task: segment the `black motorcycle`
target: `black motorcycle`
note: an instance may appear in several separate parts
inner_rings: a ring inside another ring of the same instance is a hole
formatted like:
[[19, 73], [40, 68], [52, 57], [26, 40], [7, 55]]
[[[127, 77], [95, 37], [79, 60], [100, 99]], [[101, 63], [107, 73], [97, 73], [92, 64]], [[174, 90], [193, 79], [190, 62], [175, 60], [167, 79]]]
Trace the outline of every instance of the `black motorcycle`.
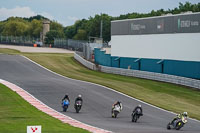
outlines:
[[78, 100], [78, 102], [77, 100], [74, 106], [74, 107], [76, 111], [76, 114], [77, 112], [78, 114], [81, 109], [82, 105], [82, 101]]
[[132, 122], [137, 122], [137, 121], [140, 117], [141, 116], [143, 115], [140, 109], [135, 110], [137, 111], [132, 112]]

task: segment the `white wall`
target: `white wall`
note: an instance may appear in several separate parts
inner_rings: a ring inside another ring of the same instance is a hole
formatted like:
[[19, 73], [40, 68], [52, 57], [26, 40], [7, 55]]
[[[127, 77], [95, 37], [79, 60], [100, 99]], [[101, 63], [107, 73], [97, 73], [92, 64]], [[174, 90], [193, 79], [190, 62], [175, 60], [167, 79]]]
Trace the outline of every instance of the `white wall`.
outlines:
[[110, 41], [111, 47], [111, 55], [113, 56], [128, 57], [145, 58], [164, 59], [180, 60], [189, 61], [200, 61], [200, 33], [181, 33], [179, 34], [163, 34], [143, 35], [117, 35], [111, 36], [111, 43]]

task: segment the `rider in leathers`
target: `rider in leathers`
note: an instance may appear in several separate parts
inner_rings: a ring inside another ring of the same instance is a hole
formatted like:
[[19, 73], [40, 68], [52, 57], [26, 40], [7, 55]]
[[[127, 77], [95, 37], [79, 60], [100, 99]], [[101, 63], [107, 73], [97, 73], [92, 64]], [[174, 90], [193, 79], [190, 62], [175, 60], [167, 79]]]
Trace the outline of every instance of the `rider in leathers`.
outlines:
[[78, 96], [75, 100], [74, 108], [76, 106], [76, 102], [79, 101], [81, 101], [81, 106], [83, 102], [83, 100], [81, 95], [78, 95]]
[[173, 122], [177, 121], [175, 120], [182, 119], [182, 117], [186, 117], [187, 118], [188, 117], [187, 112], [183, 112], [183, 113], [176, 115], [176, 118], [175, 116], [171, 123], [172, 125], [173, 123], [175, 128], [176, 125], [174, 124], [177, 124]]
[[141, 105], [138, 105], [138, 107], [137, 105], [133, 111], [134, 114], [139, 108], [141, 111], [141, 115], [140, 113], [141, 117], [143, 115], [143, 111]]
[[62, 100], [62, 101], [67, 100], [70, 102], [70, 100], [68, 94], [66, 94]]
[[120, 113], [122, 109], [122, 103], [119, 101], [118, 101], [112, 105], [112, 117], [114, 117], [114, 111], [113, 111], [116, 105], [119, 105], [120, 107]]

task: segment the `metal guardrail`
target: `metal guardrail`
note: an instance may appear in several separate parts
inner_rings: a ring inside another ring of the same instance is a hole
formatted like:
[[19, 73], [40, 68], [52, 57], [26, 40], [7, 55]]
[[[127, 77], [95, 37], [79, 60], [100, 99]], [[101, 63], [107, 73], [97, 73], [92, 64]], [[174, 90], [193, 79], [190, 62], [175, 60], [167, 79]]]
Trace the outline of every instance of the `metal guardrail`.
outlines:
[[88, 68], [92, 70], [97, 70], [96, 65], [86, 60], [80, 56], [76, 53], [74, 53], [74, 58], [78, 61], [83, 65]]
[[88, 68], [92, 70], [98, 70], [102, 72], [116, 74], [127, 76], [142, 78], [147, 79], [159, 81], [171, 83], [181, 85], [190, 87], [200, 89], [200, 80], [193, 79], [184, 77], [177, 76], [165, 74], [150, 72], [142, 71], [127, 69], [118, 68], [102, 66], [100, 65], [98, 66], [99, 68], [96, 67], [96, 65], [82, 58], [82, 57], [75, 53], [74, 56], [75, 59]]

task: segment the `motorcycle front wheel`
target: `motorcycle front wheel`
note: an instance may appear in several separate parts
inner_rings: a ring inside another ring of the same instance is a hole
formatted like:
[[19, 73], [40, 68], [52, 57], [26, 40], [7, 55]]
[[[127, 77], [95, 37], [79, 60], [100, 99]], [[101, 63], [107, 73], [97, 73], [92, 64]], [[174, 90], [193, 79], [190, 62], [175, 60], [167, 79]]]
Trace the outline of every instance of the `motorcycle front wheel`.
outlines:
[[132, 116], [132, 122], [137, 122], [137, 115], [135, 114], [133, 115]]
[[184, 123], [180, 121], [176, 124], [176, 125], [175, 129], [178, 130], [183, 127]]
[[81, 108], [77, 106], [76, 109], [76, 113], [79, 113], [80, 109]]

